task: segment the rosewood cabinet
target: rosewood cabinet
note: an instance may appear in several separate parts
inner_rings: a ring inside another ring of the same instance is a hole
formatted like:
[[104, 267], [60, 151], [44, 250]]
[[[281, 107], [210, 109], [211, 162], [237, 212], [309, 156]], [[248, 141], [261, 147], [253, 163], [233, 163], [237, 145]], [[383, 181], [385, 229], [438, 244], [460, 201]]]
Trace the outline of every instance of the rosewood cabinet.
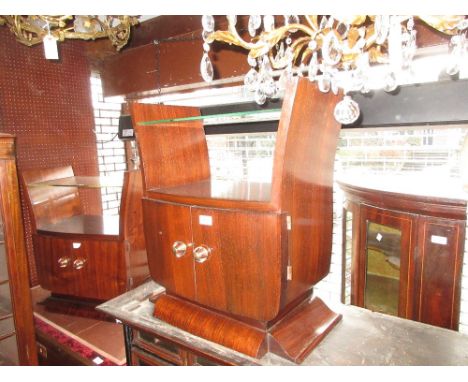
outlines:
[[460, 302], [461, 274], [463, 259], [466, 218], [466, 201], [462, 199], [453, 199], [423, 195], [407, 194], [340, 183], [346, 197], [344, 213], [345, 218], [352, 213], [352, 235], [344, 236], [345, 246], [350, 251], [351, 295], [350, 303], [365, 308], [454, 330], [458, 329]]
[[32, 218], [34, 253], [39, 282], [43, 288], [51, 291], [54, 298], [83, 299], [102, 301], [110, 299], [144, 282], [149, 276], [142, 226], [142, 213], [141, 206], [142, 186], [141, 173], [137, 171], [126, 172], [124, 177], [120, 210], [120, 216], [84, 215], [79, 192], [80, 187], [99, 189], [106, 185], [100, 183], [98, 177], [74, 177], [72, 167], [66, 167], [22, 171], [22, 177], [26, 191], [29, 210]]
[[336, 95], [320, 93], [307, 79], [295, 79], [289, 85], [284, 99], [278, 128], [271, 183], [259, 183], [237, 180], [219, 180], [211, 178], [207, 145], [199, 110], [194, 108], [133, 103], [130, 107], [140, 151], [144, 184], [144, 224], [150, 274], [155, 281], [166, 288], [166, 293], [155, 300], [155, 317], [199, 336], [255, 357], [260, 357], [269, 350], [300, 363], [339, 320], [340, 316], [333, 312], [318, 298], [313, 296], [313, 286], [329, 272], [332, 230], [332, 185], [334, 157], [340, 127], [333, 118], [333, 110], [338, 99]]
[[32, 302], [29, 287], [28, 265], [26, 256], [21, 211], [20, 206], [18, 181], [15, 160], [15, 152], [14, 137], [6, 134], [0, 134], [0, 365], [37, 365], [37, 358], [33, 323]]

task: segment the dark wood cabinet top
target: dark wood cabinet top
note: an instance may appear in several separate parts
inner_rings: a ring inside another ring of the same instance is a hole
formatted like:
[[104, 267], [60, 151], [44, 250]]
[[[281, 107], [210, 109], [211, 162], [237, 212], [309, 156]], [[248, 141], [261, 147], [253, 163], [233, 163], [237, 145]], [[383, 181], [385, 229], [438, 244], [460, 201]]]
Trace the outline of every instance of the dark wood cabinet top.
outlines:
[[67, 235], [76, 235], [94, 237], [101, 239], [107, 239], [114, 240], [119, 238], [119, 216], [83, 215], [77, 215], [63, 219], [55, 223], [50, 222], [44, 223], [39, 223], [37, 230], [38, 233], [46, 235], [54, 235], [58, 236]]
[[430, 177], [402, 175], [398, 176], [384, 175], [386, 176], [367, 176], [354, 178], [352, 177], [339, 177], [338, 183], [354, 189], [364, 189], [380, 191], [391, 194], [406, 195], [407, 198], [445, 201], [451, 200], [455, 203], [466, 203], [468, 200], [468, 191], [460, 180], [453, 178], [442, 178], [444, 179]]
[[233, 208], [238, 208], [247, 207], [251, 209], [272, 211], [275, 210], [270, 201], [271, 193], [271, 183], [266, 183], [254, 182], [243, 180], [229, 180], [207, 179], [191, 183], [177, 186], [160, 188], [154, 188], [147, 191], [150, 197], [167, 201], [178, 202], [182, 202], [186, 204], [193, 204], [201, 206]]
[[422, 181], [414, 178], [392, 177], [375, 177], [372, 179], [368, 178], [362, 179], [342, 179], [338, 180], [338, 184], [345, 193], [347, 200], [368, 204], [382, 208], [393, 210], [439, 217], [458, 219], [465, 220], [468, 197], [468, 193], [464, 193], [462, 183], [455, 180], [438, 181], [433, 179]]

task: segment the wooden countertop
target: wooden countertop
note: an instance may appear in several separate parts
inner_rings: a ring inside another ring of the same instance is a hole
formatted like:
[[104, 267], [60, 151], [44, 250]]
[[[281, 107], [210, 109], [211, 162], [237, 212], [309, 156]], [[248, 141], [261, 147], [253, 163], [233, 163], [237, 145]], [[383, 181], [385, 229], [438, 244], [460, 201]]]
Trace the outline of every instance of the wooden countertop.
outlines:
[[269, 211], [275, 211], [276, 209], [271, 203], [271, 183], [266, 183], [254, 182], [243, 180], [234, 180], [208, 179], [178, 186], [150, 189], [146, 192], [151, 198], [169, 201], [202, 206], [233, 208], [245, 208]]
[[[468, 336], [457, 332], [391, 316], [375, 313], [358, 307], [341, 304], [332, 308], [344, 315], [343, 319], [312, 352], [301, 365], [340, 365], [344, 366], [357, 365], [468, 365]], [[164, 292], [164, 288], [152, 281], [150, 281], [137, 288], [99, 306], [98, 309], [126, 323], [154, 333], [161, 333], [165, 337], [179, 343], [190, 343], [190, 347], [198, 348], [205, 353], [223, 357], [237, 364], [282, 365], [295, 365], [289, 361], [270, 353], [258, 360], [206, 340], [169, 325], [153, 317], [153, 305], [148, 298], [153, 295]]]
[[95, 236], [101, 239], [118, 239], [119, 235], [119, 216], [84, 215], [77, 215], [61, 220], [55, 223], [41, 223], [37, 228], [38, 233], [46, 235], [63, 236], [65, 235], [70, 236]]

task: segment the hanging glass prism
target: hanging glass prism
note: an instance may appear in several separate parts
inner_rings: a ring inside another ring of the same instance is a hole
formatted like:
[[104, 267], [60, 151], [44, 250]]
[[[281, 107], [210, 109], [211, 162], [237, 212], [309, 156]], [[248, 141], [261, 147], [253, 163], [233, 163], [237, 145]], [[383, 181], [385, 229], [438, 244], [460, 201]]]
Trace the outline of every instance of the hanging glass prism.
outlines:
[[214, 72], [213, 70], [213, 66], [209, 57], [207, 53], [204, 53], [200, 64], [200, 71], [203, 79], [207, 82], [211, 82], [213, 79]]
[[214, 18], [212, 15], [203, 15], [202, 18], [202, 25], [204, 30], [208, 32], [213, 32], [214, 30], [215, 23]]
[[251, 37], [253, 37], [256, 35], [257, 29], [261, 26], [261, 22], [262, 20], [260, 15], [252, 15], [249, 17], [248, 26], [248, 30]]
[[267, 98], [264, 91], [262, 87], [258, 87], [256, 91], [255, 90], [255, 94], [254, 98], [256, 103], [260, 105], [264, 104], [265, 103]]
[[384, 91], [389, 92], [391, 92], [395, 90], [396, 89], [398, 85], [396, 76], [394, 72], [390, 72], [385, 76], [384, 83]]
[[258, 72], [253, 68], [251, 68], [244, 78], [244, 84], [249, 91], [255, 91], [258, 81]]
[[263, 24], [265, 32], [269, 32], [275, 28], [275, 23], [274, 16], [272, 15], [265, 15], [263, 18]]
[[337, 121], [342, 124], [350, 124], [354, 122], [359, 118], [360, 112], [359, 105], [349, 96], [345, 96], [336, 106], [334, 112], [334, 116]]

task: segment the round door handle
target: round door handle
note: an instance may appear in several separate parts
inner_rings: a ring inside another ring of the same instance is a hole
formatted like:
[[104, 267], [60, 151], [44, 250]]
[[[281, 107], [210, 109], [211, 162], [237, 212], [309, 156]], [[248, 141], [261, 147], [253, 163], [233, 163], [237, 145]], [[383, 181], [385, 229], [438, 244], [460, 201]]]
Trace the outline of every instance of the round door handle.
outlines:
[[186, 254], [187, 248], [188, 247], [187, 244], [181, 241], [175, 241], [172, 246], [172, 250], [174, 255], [176, 258], [180, 258], [184, 256]]
[[74, 260], [73, 265], [74, 269], [79, 270], [83, 268], [86, 262], [86, 259], [81, 258], [77, 258], [79, 259]]
[[200, 245], [193, 250], [194, 258], [196, 262], [201, 263], [205, 262], [209, 257], [211, 253], [212, 249], [211, 248], [204, 245]]
[[60, 268], [65, 268], [69, 266], [71, 262], [71, 259], [68, 257], [60, 257], [57, 261]]

